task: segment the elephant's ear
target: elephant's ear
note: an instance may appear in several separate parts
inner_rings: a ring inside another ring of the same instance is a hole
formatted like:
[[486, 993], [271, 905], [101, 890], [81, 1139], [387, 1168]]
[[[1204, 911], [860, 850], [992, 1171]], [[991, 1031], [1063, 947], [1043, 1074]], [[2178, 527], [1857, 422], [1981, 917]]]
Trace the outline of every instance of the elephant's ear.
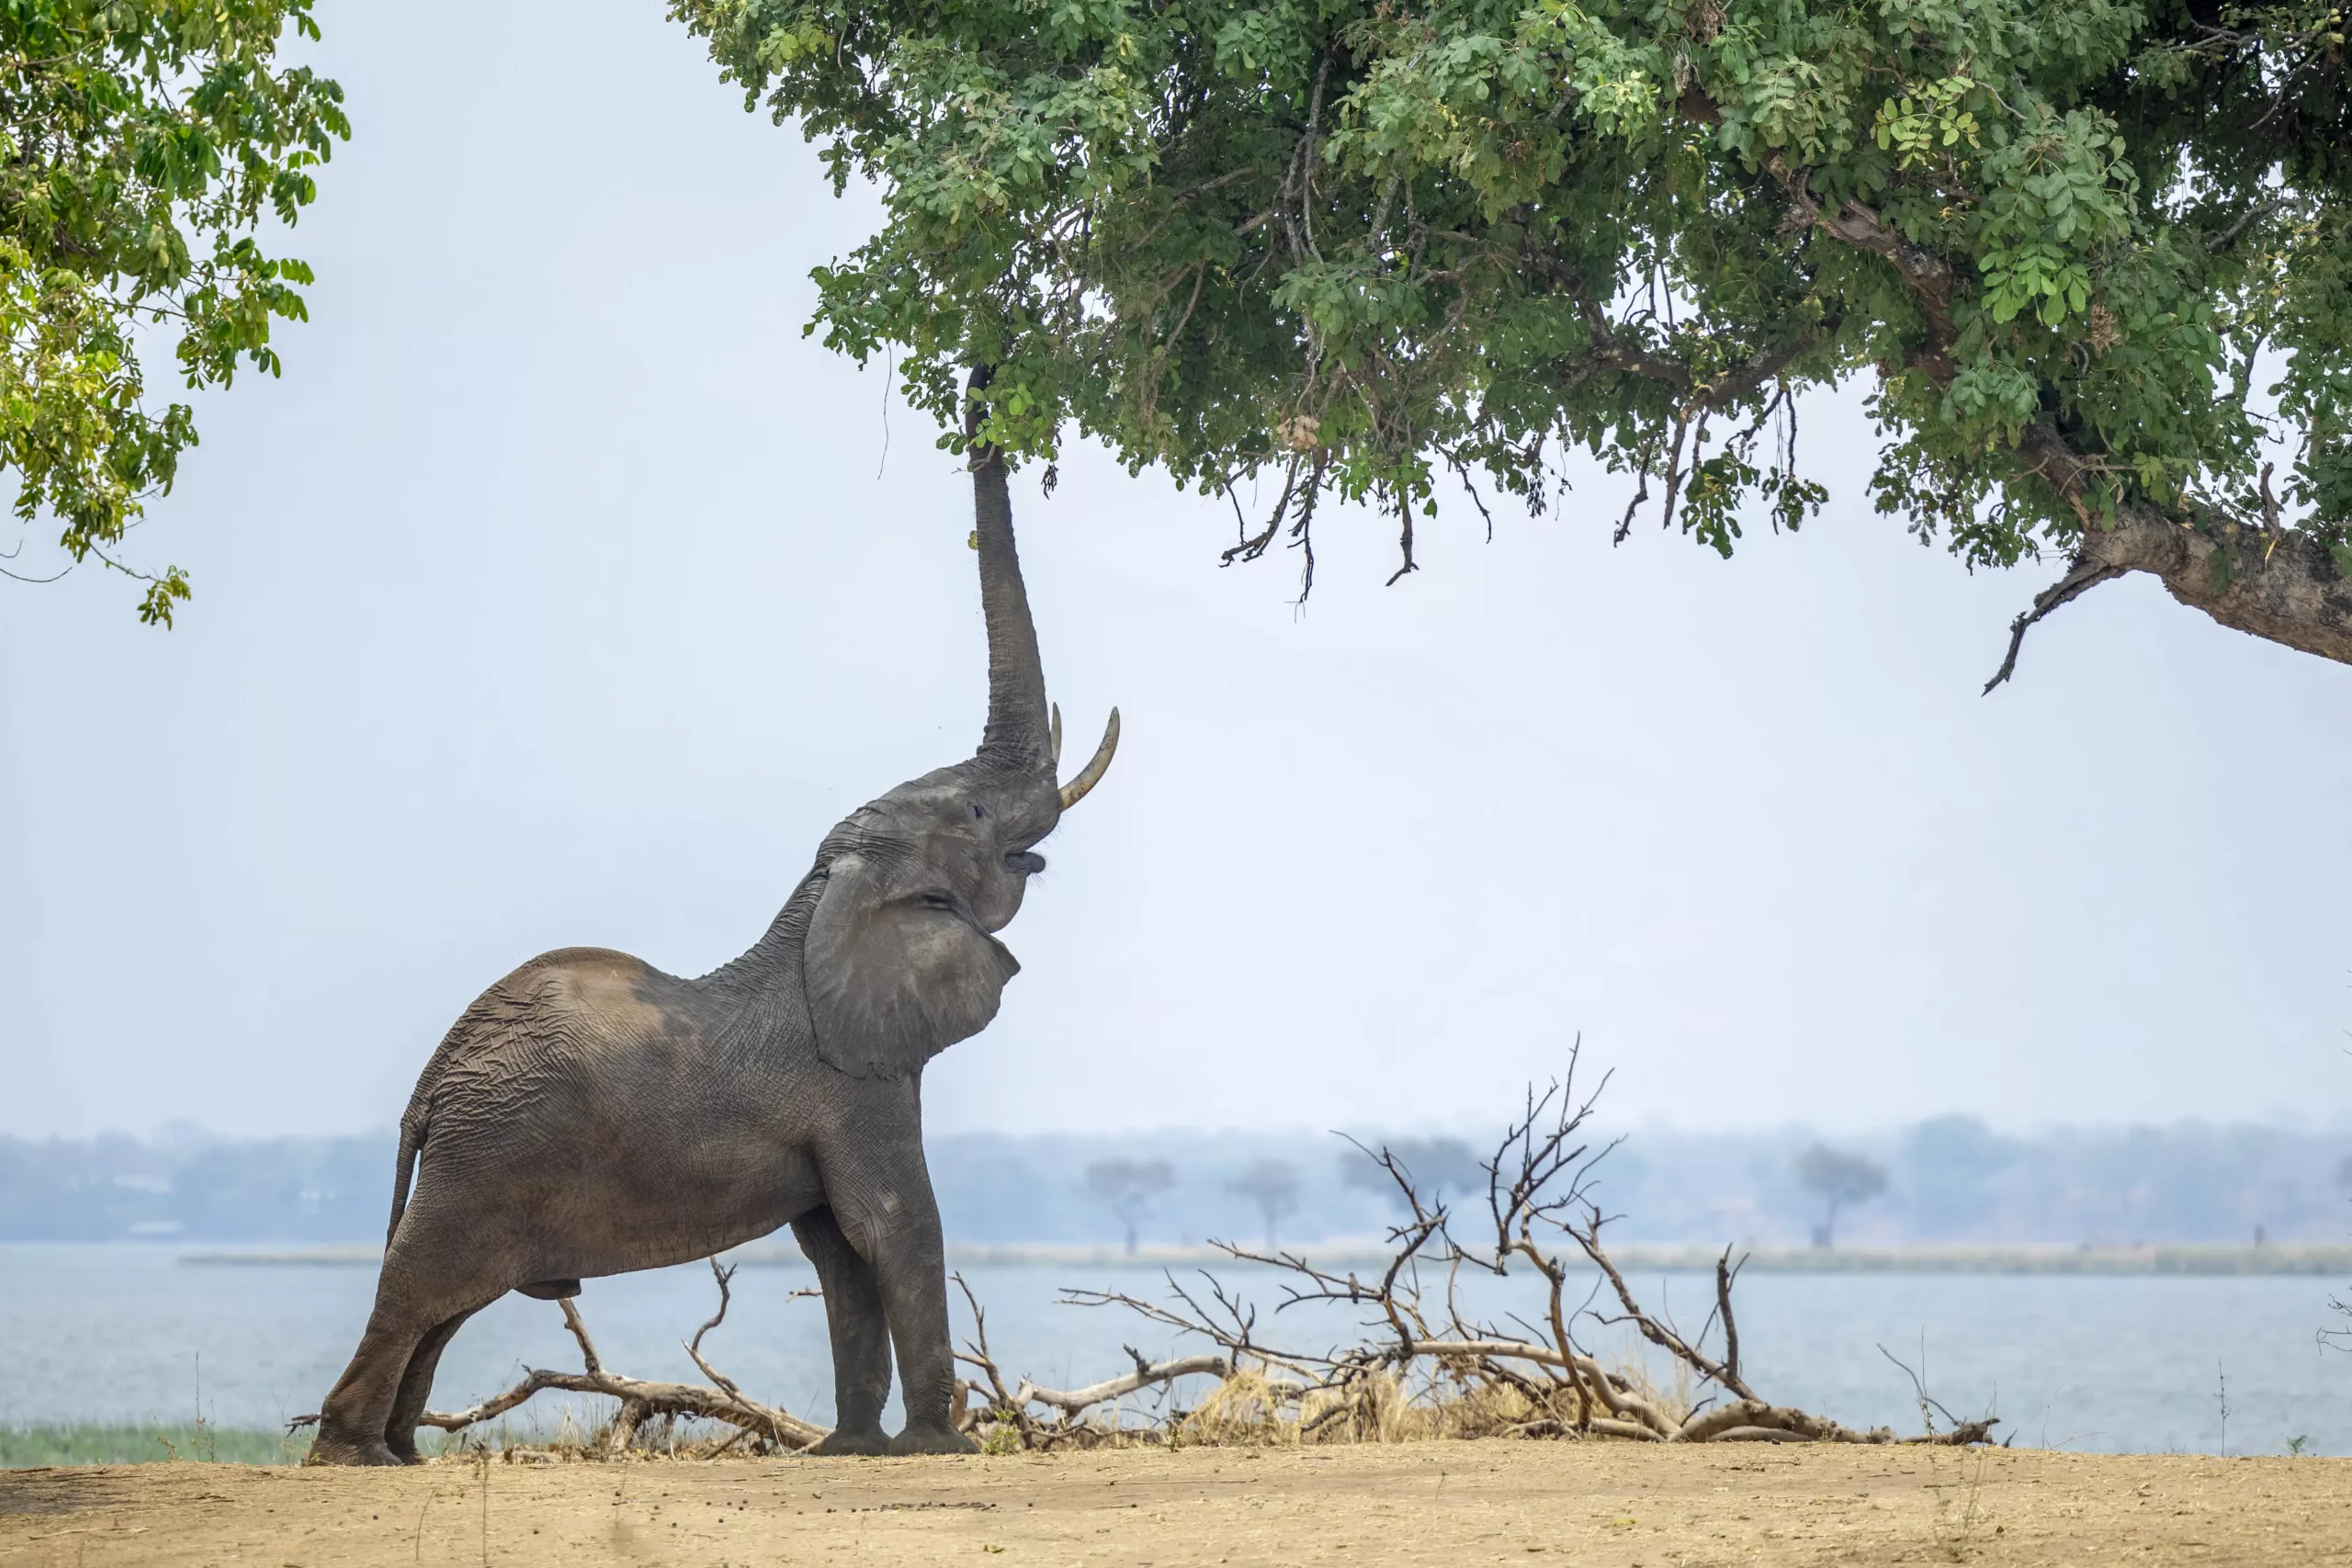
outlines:
[[918, 900], [879, 897], [877, 870], [859, 855], [842, 855], [831, 863], [804, 946], [804, 987], [820, 1055], [831, 1066], [862, 1078], [898, 1078], [918, 1070], [933, 1055], [984, 1028], [997, 1012], [1004, 986], [1020, 966], [1001, 944], [951, 911], [927, 907]]

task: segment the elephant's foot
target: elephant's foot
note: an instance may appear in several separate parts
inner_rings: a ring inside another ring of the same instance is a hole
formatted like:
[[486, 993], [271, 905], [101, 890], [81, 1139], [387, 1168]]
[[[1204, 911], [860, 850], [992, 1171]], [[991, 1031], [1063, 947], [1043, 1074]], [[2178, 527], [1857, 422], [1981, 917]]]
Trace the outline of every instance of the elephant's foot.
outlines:
[[911, 1423], [889, 1442], [888, 1451], [894, 1455], [934, 1454], [944, 1455], [966, 1455], [978, 1453], [979, 1447], [972, 1438], [946, 1425], [918, 1425]]
[[870, 1427], [838, 1427], [807, 1451], [817, 1456], [878, 1456], [893, 1451], [889, 1441], [877, 1422]]
[[304, 1462], [316, 1465], [392, 1466], [420, 1462], [412, 1450], [408, 1458], [398, 1455], [380, 1435], [371, 1439], [349, 1437], [322, 1423]]

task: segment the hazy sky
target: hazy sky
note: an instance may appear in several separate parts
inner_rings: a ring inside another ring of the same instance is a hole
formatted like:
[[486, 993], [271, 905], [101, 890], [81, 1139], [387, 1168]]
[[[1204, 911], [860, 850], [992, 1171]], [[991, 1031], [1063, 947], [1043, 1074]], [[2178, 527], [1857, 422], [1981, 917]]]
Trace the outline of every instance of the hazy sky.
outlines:
[[[1019, 476], [1016, 512], [1052, 687], [1083, 750], [1115, 701], [1127, 739], [1110, 779], [1046, 846], [1053, 864], [1006, 937], [1026, 965], [995, 1025], [939, 1060], [925, 1085], [933, 1129], [1488, 1123], [1582, 1032], [1620, 1117], [1859, 1125], [1964, 1109], [2006, 1123], [2272, 1114], [2331, 1121], [2352, 1108], [2352, 671], [2225, 632], [2139, 581], [2101, 589], [2034, 634], [2016, 686], [1980, 698], [2010, 617], [2056, 568], [1973, 578], [1867, 507], [1868, 429], [1850, 397], [1810, 410], [1806, 450], [1838, 502], [1799, 538], [1758, 537], [1732, 563], [1654, 530], [1609, 547], [1623, 487], [1596, 473], [1544, 520], [1500, 509], [1491, 545], [1465, 506], [1423, 535], [1423, 573], [1385, 590], [1394, 529], [1377, 517], [1325, 518], [1316, 595], [1296, 611], [1295, 558], [1220, 570], [1232, 513], [1076, 452], [1050, 502]], [[480, 988], [547, 947], [604, 943], [700, 974], [756, 938], [833, 820], [901, 779], [968, 754], [981, 726], [984, 671], [965, 479], [925, 423], [802, 333], [811, 267], [854, 244], [870, 208], [832, 200], [798, 134], [749, 114], [658, 4], [344, 4], [321, 17], [356, 124], [293, 247], [318, 266], [310, 325], [282, 334], [287, 373], [203, 403], [203, 440], [133, 554], [189, 568], [198, 597], [171, 634], [139, 627], [129, 584], [95, 573], [0, 593], [0, 1131], [76, 1134], [185, 1116], [226, 1132], [333, 1132], [389, 1126], [440, 1032]]]

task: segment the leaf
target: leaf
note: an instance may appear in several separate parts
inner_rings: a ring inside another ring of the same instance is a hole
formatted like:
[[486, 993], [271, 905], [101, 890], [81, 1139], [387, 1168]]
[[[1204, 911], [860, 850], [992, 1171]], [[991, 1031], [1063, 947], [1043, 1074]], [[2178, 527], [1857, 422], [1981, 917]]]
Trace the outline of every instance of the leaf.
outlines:
[[142, 623], [168, 627], [191, 590], [178, 567], [150, 573], [119, 548], [152, 500], [168, 491], [197, 430], [188, 406], [151, 402], [139, 348], [160, 340], [188, 387], [229, 387], [241, 362], [276, 376], [281, 360], [270, 344], [271, 320], [304, 321], [308, 310], [292, 286], [313, 281], [305, 263], [267, 254], [255, 236], [266, 214], [290, 225], [317, 192], [308, 170], [349, 132], [337, 84], [273, 58], [281, 36], [317, 38], [309, 0], [150, 0], [129, 6], [92, 0], [45, 0], [0, 9], [0, 45], [9, 56], [10, 151], [38, 145], [38, 159], [15, 157], [0, 178], [0, 310], [9, 346], [0, 363], [0, 464], [14, 472], [17, 516], [54, 519], [62, 549], [76, 563], [92, 557], [145, 584], [137, 611]]

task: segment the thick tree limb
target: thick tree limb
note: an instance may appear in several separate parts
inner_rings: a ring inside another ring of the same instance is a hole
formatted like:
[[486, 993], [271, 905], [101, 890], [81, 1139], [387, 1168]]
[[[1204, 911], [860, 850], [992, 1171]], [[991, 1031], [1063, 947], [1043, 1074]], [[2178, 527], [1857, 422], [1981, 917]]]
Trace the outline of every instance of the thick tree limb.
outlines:
[[2169, 520], [2145, 505], [2120, 506], [2113, 521], [2086, 530], [2077, 558], [2118, 573], [2141, 570], [2159, 578], [2171, 596], [2228, 627], [2337, 662], [2352, 663], [2352, 582], [2339, 573], [2333, 554], [2322, 541], [2306, 533], [2224, 521], [2207, 531]]
[[2156, 577], [2176, 600], [2233, 629], [2339, 662], [2352, 663], [2352, 583], [2339, 572], [2335, 557], [2322, 541], [2299, 530], [2225, 516], [2188, 521], [2172, 519], [2143, 502], [2126, 501], [2105, 517], [2096, 505], [2091, 466], [2047, 423], [2030, 426], [2017, 448], [2022, 468], [2065, 498], [2081, 520], [2082, 531], [2072, 569], [2012, 625], [2011, 649], [1986, 692], [2010, 676], [2025, 629], [2094, 585], [2137, 570]]
[[2301, 531], [2233, 518], [2175, 520], [2141, 502], [2128, 502], [2105, 519], [2093, 507], [2092, 468], [2050, 424], [2030, 426], [2017, 450], [2025, 468], [2068, 501], [2085, 525], [2077, 560], [2118, 572], [2144, 571], [2159, 578], [2174, 598], [2233, 628], [2342, 662], [2352, 662], [2352, 584], [2338, 573], [2334, 557], [2321, 541]]
[[[2304, 532], [2233, 518], [2169, 517], [2144, 501], [2128, 499], [2110, 508], [2091, 482], [2094, 467], [2047, 423], [2030, 426], [2016, 447], [2018, 473], [2050, 486], [2073, 509], [2083, 529], [2072, 570], [2013, 626], [2010, 651], [1988, 690], [2008, 678], [2024, 629], [2097, 583], [2132, 571], [2156, 576], [2175, 599], [2228, 627], [2337, 662], [2352, 663], [2352, 586], [2324, 542]], [[1775, 152], [1763, 164], [1805, 224], [1889, 260], [1921, 311], [1925, 340], [1906, 353], [1905, 365], [1939, 387], [1949, 386], [1954, 374], [1953, 275], [1944, 260], [1894, 231], [1871, 208], [1851, 200], [1831, 212], [1810, 193], [1806, 175]], [[1680, 102], [1685, 115], [1713, 124], [1721, 117], [1695, 85]]]

